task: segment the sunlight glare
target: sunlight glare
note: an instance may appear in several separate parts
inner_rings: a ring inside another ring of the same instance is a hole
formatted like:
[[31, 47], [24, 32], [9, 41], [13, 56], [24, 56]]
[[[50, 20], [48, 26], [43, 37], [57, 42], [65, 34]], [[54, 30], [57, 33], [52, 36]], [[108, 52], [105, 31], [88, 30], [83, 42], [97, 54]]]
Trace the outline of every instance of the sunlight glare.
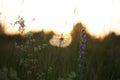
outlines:
[[25, 28], [26, 32], [31, 31], [38, 31], [42, 30], [47, 31], [53, 31], [57, 34], [59, 34], [64, 33], [62, 34], [70, 33], [73, 28], [73, 25], [77, 23], [77, 22], [81, 22], [86, 25], [86, 27], [89, 33], [97, 37], [106, 35], [110, 32], [113, 31], [117, 33], [118, 34], [120, 34], [120, 30], [119, 25], [120, 25], [119, 20], [120, 22], [120, 15], [119, 17], [120, 11], [120, 1], [118, 0], [0, 0], [0, 10], [1, 15], [0, 17], [0, 21], [3, 21], [7, 27], [6, 28], [6, 33], [12, 34], [13, 33], [17, 33], [17, 28], [18, 30], [19, 25], [13, 26], [12, 24], [16, 21], [18, 20], [18, 16], [22, 16], [25, 21], [26, 28], [25, 26]]

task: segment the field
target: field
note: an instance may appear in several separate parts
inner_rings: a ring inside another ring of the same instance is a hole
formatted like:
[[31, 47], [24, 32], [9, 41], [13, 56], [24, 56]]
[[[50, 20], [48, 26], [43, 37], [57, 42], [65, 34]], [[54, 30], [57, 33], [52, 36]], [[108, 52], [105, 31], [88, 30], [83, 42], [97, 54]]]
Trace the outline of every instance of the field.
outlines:
[[80, 33], [81, 35], [81, 30], [83, 26], [80, 22], [73, 27], [72, 33], [71, 31], [72, 40], [71, 44], [67, 47], [53, 46], [50, 43], [50, 39], [55, 35], [52, 31], [46, 34], [42, 31], [38, 33], [29, 33], [29, 35], [22, 37], [19, 35], [10, 36], [8, 35], [2, 34], [2, 30], [0, 30], [1, 31], [0, 36], [0, 80], [120, 80], [120, 36], [117, 36], [113, 33], [109, 34], [104, 40], [95, 39], [95, 38], [86, 33], [86, 46], [85, 51], [84, 58], [81, 58], [82, 63], [80, 62], [79, 61], [79, 57], [81, 53], [80, 48], [81, 42]]

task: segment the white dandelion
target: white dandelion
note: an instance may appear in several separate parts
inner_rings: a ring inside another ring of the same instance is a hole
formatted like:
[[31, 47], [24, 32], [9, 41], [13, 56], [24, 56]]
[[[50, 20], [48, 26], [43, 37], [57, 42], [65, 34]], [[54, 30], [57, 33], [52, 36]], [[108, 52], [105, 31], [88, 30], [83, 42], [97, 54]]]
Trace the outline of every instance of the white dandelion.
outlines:
[[72, 39], [71, 35], [65, 35], [61, 34], [63, 35], [55, 35], [51, 38], [53, 39], [50, 39], [50, 44], [53, 46], [61, 47], [65, 47], [69, 46], [72, 41]]

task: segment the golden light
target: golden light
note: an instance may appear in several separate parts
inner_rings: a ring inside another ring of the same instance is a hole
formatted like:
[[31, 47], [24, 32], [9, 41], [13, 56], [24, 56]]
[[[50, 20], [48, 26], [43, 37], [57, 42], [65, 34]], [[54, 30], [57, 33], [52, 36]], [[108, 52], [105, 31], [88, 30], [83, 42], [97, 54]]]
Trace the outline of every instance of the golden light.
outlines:
[[[77, 20], [80, 21], [86, 25], [89, 33], [92, 35], [95, 35], [96, 37], [103, 36], [107, 34], [109, 33], [107, 32], [110, 32], [111, 23], [112, 15], [112, 9], [113, 5], [112, 0], [76, 0], [79, 1], [75, 3], [77, 3]], [[79, 2], [82, 1], [81, 3]]]
[[61, 34], [61, 33], [65, 34], [70, 32], [73, 28], [73, 24], [78, 23], [76, 22], [81, 22], [86, 25], [87, 29], [90, 34], [95, 36], [97, 37], [106, 35], [110, 32], [113, 31], [117, 33], [118, 34], [120, 34], [120, 30], [119, 25], [120, 25], [119, 20], [120, 22], [120, 15], [119, 17], [120, 11], [120, 1], [118, 0], [0, 0], [0, 13], [1, 13], [0, 17], [0, 21], [5, 22], [3, 23], [7, 26], [6, 29], [6, 33], [11, 34], [19, 33], [17, 31], [19, 27], [19, 25], [17, 25], [13, 26], [12, 24], [16, 21], [18, 20], [18, 16], [22, 16], [25, 21], [26, 28], [25, 26], [25, 28], [26, 32], [31, 31], [39, 31], [43, 29], [46, 31], [50, 31], [51, 30], [55, 32], [57, 34]]
[[69, 46], [71, 44], [72, 40], [72, 36], [68, 34], [64, 35], [55, 35], [49, 40], [51, 41], [49, 41], [52, 46], [63, 47], [63, 48]]
[[[13, 30], [12, 28], [14, 27], [9, 24], [12, 23], [13, 23], [18, 20], [17, 17], [20, 16], [25, 20], [25, 24], [26, 26], [25, 28], [26, 32], [31, 30], [34, 31], [41, 31], [39, 30], [44, 29], [46, 31], [50, 31], [50, 30], [54, 31], [54, 32], [59, 34], [63, 33], [66, 34], [64, 33], [69, 33], [72, 29], [74, 21], [74, 14], [73, 10], [70, 9], [74, 8], [72, 6], [72, 2], [68, 0], [58, 0], [60, 1], [52, 0], [24, 0], [23, 4], [21, 4], [22, 0], [11, 0], [13, 1], [5, 0], [1, 0], [4, 5], [7, 5], [5, 6], [2, 6], [2, 10], [3, 9], [7, 7], [7, 10], [4, 12], [3, 10], [3, 13], [6, 13], [5, 17], [7, 17], [7, 19], [5, 18], [2, 20], [6, 23], [7, 27], [6, 32], [10, 34], [11, 32], [14, 33], [19, 26], [17, 25], [16, 25]], [[14, 5], [14, 7], [8, 7], [6, 6], [8, 5]], [[33, 19], [34, 17], [34, 21], [32, 21]]]

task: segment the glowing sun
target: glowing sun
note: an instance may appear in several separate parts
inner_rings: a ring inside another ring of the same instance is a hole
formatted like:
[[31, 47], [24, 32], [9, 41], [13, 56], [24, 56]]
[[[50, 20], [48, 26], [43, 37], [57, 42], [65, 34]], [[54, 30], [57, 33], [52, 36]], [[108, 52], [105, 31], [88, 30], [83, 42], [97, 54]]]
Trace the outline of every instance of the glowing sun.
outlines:
[[6, 25], [6, 33], [11, 34], [15, 34], [19, 27], [19, 25], [15, 25], [13, 28], [13, 23], [18, 20], [18, 16], [21, 16], [25, 21], [26, 29], [25, 27], [26, 32], [31, 31], [39, 31], [43, 29], [46, 31], [50, 31], [51, 30], [55, 32], [57, 34], [61, 34], [61, 33], [65, 34], [70, 32], [73, 28], [73, 24], [78, 23], [76, 22], [81, 22], [86, 25], [88, 31], [91, 35], [100, 36], [100, 35], [102, 36], [107, 34], [111, 31], [113, 31], [117, 33], [118, 34], [120, 34], [120, 30], [119, 26], [120, 24], [118, 23], [120, 19], [119, 15], [120, 11], [119, 7], [120, 3], [120, 1], [118, 0], [0, 0], [0, 21]]

